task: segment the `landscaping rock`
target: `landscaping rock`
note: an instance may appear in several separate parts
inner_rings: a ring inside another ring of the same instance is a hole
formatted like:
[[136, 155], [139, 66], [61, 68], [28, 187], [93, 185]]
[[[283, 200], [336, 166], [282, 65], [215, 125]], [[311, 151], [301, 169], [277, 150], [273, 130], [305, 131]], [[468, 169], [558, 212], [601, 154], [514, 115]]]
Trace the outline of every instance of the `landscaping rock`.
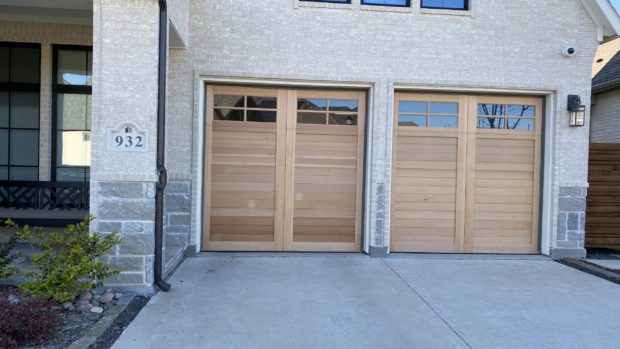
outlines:
[[110, 292], [106, 292], [105, 294], [101, 296], [100, 302], [105, 304], [111, 302], [114, 298], [114, 293]]
[[80, 296], [80, 300], [83, 301], [89, 301], [93, 298], [93, 294], [92, 293], [88, 291], [84, 291]]
[[114, 298], [116, 300], [120, 299], [123, 295], [122, 293], [117, 293], [119, 292], [115, 293]]
[[79, 301], [76, 308], [77, 310], [82, 312], [86, 312], [90, 310], [92, 306], [88, 301]]
[[93, 289], [92, 292], [95, 296], [100, 296], [106, 293], [106, 288], [102, 286], [101, 286]]
[[18, 304], [20, 303], [20, 299], [18, 297], [13, 294], [9, 294], [9, 296], [7, 298], [8, 302], [12, 304]]
[[71, 302], [67, 302], [62, 305], [62, 308], [67, 311], [71, 311], [72, 312], [76, 310], [75, 306]]
[[94, 313], [99, 314], [103, 313], [104, 309], [103, 308], [98, 306], [95, 306], [90, 309], [90, 312]]

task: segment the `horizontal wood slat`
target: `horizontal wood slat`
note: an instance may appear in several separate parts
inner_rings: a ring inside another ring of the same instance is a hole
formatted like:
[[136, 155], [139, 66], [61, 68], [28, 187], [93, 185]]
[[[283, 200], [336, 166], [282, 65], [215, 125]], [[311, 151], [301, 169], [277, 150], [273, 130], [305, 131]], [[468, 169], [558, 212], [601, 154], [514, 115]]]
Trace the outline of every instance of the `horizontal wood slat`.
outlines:
[[586, 247], [593, 248], [620, 248], [620, 144], [600, 143], [594, 143], [590, 145], [589, 172], [589, 179], [590, 187], [588, 191], [586, 218]]

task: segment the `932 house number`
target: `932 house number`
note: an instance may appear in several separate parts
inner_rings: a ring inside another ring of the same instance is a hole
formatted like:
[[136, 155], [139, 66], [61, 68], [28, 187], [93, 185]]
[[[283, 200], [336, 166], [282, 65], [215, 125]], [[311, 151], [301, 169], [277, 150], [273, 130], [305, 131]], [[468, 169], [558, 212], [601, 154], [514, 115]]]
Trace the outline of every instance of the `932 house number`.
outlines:
[[131, 148], [131, 147], [138, 148], [142, 148], [143, 146], [143, 137], [138, 135], [136, 136], [122, 136], [120, 135], [115, 137], [115, 145], [116, 147], [120, 147]]
[[138, 126], [130, 122], [126, 122], [119, 125], [115, 128], [109, 130], [107, 144], [108, 142], [108, 150], [116, 152], [148, 152], [148, 132], [139, 128]]

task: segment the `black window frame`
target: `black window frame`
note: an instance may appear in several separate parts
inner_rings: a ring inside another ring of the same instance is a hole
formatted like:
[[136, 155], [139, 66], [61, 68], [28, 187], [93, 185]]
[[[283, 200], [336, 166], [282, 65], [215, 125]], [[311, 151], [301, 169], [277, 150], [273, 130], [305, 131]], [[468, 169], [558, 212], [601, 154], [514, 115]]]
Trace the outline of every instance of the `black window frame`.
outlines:
[[368, 6], [374, 6], [393, 7], [407, 8], [411, 7], [411, 0], [405, 0], [405, 4], [401, 5], [395, 4], [386, 4], [368, 3], [364, 2], [369, 0], [361, 0], [361, 5]]
[[[37, 107], [39, 112], [38, 119], [38, 126], [36, 129], [30, 128], [19, 128], [11, 127], [11, 117], [9, 114], [9, 123], [8, 127], [0, 127], [0, 129], [8, 131], [8, 143], [9, 147], [7, 157], [7, 165], [0, 165], [7, 168], [7, 181], [16, 181], [11, 179], [11, 168], [36, 168], [36, 182], [40, 181], [40, 159], [41, 125], [41, 75], [42, 49], [40, 43], [32, 43], [16, 42], [0, 41], [0, 47], [13, 48], [33, 48], [39, 50], [38, 72], [39, 80], [37, 83], [10, 82], [0, 82], [0, 92], [9, 92], [9, 97], [8, 108], [10, 114], [11, 104], [11, 92], [33, 92], [38, 94], [38, 102]], [[38, 132], [37, 141], [37, 166], [11, 165], [11, 130], [26, 130], [31, 131], [35, 130]], [[11, 56], [9, 53], [9, 75], [11, 71]]]
[[336, 0], [298, 0], [301, 2], [309, 2], [328, 3], [340, 4], [344, 5], [351, 4], [351, 0], [346, 0], [345, 2]]
[[[73, 45], [68, 45], [54, 44], [52, 48], [52, 133], [51, 138], [52, 142], [51, 151], [51, 169], [50, 173], [52, 182], [57, 182], [57, 162], [58, 158], [57, 154], [58, 148], [58, 105], [57, 100], [58, 94], [73, 94], [92, 95], [92, 85], [68, 85], [58, 83], [58, 55], [59, 51], [64, 50], [90, 52], [92, 56], [93, 46]], [[88, 182], [85, 175], [84, 182]], [[90, 171], [90, 166], [88, 166], [88, 171]]]
[[469, 11], [469, 0], [465, 0], [463, 1], [464, 5], [465, 6], [461, 8], [451, 7], [444, 7], [428, 6], [424, 6], [424, 1], [426, 0], [420, 0], [420, 7], [426, 9], [434, 9], [445, 10], [464, 11]]

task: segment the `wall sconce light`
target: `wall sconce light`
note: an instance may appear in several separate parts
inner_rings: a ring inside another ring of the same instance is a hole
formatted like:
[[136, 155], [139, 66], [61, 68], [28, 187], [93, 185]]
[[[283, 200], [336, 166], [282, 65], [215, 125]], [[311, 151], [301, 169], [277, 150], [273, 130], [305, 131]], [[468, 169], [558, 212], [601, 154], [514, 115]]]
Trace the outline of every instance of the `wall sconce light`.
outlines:
[[568, 110], [570, 113], [569, 126], [574, 127], [580, 127], [585, 125], [585, 120], [586, 106], [582, 104], [580, 96], [576, 95], [568, 95]]

